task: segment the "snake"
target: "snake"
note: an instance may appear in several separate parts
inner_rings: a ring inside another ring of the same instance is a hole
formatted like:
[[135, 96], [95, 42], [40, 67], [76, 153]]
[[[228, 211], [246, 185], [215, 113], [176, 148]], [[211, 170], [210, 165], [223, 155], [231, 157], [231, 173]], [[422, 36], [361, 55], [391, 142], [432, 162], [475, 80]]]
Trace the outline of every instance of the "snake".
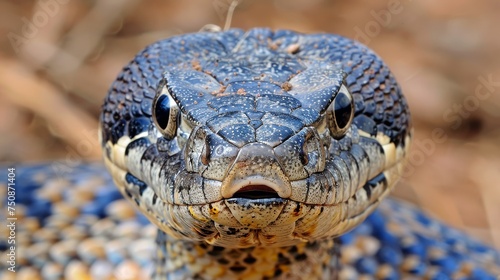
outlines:
[[[144, 227], [135, 227], [124, 234], [139, 235], [150, 225], [157, 230], [153, 253], [144, 257], [119, 257], [105, 245], [121, 231], [123, 222], [114, 216], [128, 212], [119, 207], [109, 211], [108, 203], [114, 205], [122, 200], [114, 194], [102, 167], [77, 166], [70, 172], [48, 170], [44, 165], [20, 169], [28, 205], [42, 190], [54, 188], [53, 182], [42, 186], [35, 172], [46, 173], [42, 178], [59, 176], [71, 184], [81, 184], [81, 178], [105, 178], [98, 188], [69, 197], [82, 196], [85, 204], [79, 212], [93, 215], [73, 221], [79, 229], [92, 228], [81, 236], [91, 235], [94, 244], [73, 251], [62, 245], [64, 258], [51, 251], [49, 262], [37, 257], [26, 261], [29, 267], [70, 279], [75, 273], [75, 262], [98, 275], [97, 279], [130, 279], [122, 275], [104, 278], [100, 260], [105, 259], [119, 266], [131, 258], [150, 268], [152, 279], [487, 279], [500, 275], [500, 254], [496, 250], [434, 220], [408, 204], [386, 197], [403, 175], [413, 134], [408, 104], [398, 83], [386, 64], [369, 48], [351, 39], [328, 33], [306, 34], [291, 31], [256, 28], [247, 31], [236, 29], [179, 35], [153, 43], [140, 52], [126, 65], [112, 84], [102, 107], [99, 130], [105, 166], [120, 194], [140, 211]], [[47, 220], [51, 214], [41, 210], [46, 204], [36, 198], [31, 215]], [[129, 238], [123, 246], [150, 248]], [[107, 256], [84, 249], [106, 247]], [[34, 235], [32, 243], [44, 238]], [[129, 223], [138, 218], [128, 215]]]
[[[159, 241], [161, 247], [180, 246], [188, 254], [220, 247], [242, 257], [254, 256], [261, 249], [265, 256], [250, 266], [243, 263], [228, 270], [220, 279], [264, 278], [279, 270], [281, 279], [331, 279], [334, 271], [327, 256], [332, 254], [334, 239], [359, 224], [392, 188], [401, 175], [405, 156], [411, 141], [411, 127], [408, 107], [399, 87], [386, 65], [372, 52], [358, 43], [336, 35], [322, 34], [305, 35], [289, 31], [273, 31], [266, 29], [253, 29], [247, 32], [239, 30], [185, 35], [154, 44], [142, 52], [126, 67], [113, 84], [103, 106], [101, 126], [105, 163], [123, 194], [137, 205], [160, 230]], [[202, 278], [203, 272], [195, 272], [184, 263], [174, 265], [167, 255], [159, 257], [158, 279], [163, 275], [182, 275], [184, 279]], [[280, 269], [278, 262], [261, 271], [256, 270], [266, 258], [278, 259], [278, 254], [295, 246], [307, 251], [306, 256]]]

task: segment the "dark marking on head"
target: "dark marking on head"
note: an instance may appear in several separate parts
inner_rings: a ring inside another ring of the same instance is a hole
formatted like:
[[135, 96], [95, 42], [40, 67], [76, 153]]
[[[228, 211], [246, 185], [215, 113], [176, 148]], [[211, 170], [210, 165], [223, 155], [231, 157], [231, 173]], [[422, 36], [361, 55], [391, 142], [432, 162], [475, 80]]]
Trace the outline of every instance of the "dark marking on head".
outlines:
[[138, 189], [138, 194], [142, 196], [144, 191], [148, 188], [147, 184], [140, 180], [136, 177], [129, 173], [127, 173], [125, 177], [125, 179], [127, 183], [137, 187]]

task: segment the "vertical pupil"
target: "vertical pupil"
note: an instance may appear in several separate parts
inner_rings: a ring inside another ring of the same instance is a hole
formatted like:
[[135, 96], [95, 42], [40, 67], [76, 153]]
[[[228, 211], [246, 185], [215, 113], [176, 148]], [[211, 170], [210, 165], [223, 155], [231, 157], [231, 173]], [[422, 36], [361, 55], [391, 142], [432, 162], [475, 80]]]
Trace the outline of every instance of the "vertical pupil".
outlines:
[[344, 93], [343, 92], [339, 92], [339, 93], [336, 97], [334, 103], [334, 109], [335, 119], [337, 124], [340, 129], [345, 128], [349, 122], [351, 114], [352, 109], [351, 106], [351, 101], [349, 97]]
[[155, 109], [155, 115], [157, 123], [160, 127], [161, 129], [165, 129], [167, 127], [170, 115], [170, 101], [168, 97], [169, 96], [163, 95], [157, 99]]

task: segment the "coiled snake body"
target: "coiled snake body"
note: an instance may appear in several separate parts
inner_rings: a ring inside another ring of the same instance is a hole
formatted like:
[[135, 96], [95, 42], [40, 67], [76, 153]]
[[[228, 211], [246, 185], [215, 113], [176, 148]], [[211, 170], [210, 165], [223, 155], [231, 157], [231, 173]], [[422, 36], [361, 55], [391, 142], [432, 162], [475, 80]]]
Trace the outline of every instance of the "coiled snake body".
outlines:
[[375, 277], [381, 279], [459, 277], [494, 276], [500, 263], [498, 254], [457, 232], [429, 219], [409, 206], [387, 199], [375, 213], [369, 216], [401, 176], [411, 137], [408, 107], [394, 78], [385, 64], [365, 46], [337, 35], [325, 34], [306, 35], [284, 30], [253, 29], [247, 32], [235, 29], [229, 31], [189, 34], [170, 38], [150, 45], [127, 65], [113, 84], [103, 106], [100, 129], [105, 163], [121, 193], [136, 205], [147, 218], [159, 228], [153, 273], [155, 279], [321, 279]]

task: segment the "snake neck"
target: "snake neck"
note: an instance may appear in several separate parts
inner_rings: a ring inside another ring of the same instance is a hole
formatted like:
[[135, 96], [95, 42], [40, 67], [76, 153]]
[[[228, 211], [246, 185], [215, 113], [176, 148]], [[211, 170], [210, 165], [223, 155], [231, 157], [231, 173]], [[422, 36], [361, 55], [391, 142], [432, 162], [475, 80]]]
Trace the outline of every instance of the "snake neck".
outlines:
[[157, 255], [154, 279], [291, 279], [335, 279], [338, 266], [336, 247], [333, 240], [326, 240], [309, 243], [304, 243], [288, 247], [262, 247], [240, 248], [235, 249], [215, 246], [200, 242], [194, 242], [175, 239], [159, 230], [157, 238]]

